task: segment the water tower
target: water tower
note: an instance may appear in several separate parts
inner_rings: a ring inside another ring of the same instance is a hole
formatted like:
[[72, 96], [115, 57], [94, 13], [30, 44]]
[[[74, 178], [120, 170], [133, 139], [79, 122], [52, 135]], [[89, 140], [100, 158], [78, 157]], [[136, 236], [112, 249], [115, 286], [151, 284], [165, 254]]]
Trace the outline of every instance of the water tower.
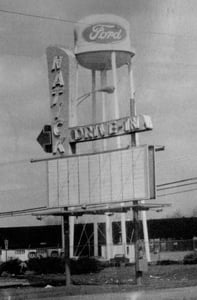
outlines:
[[[94, 123], [96, 119], [96, 91], [102, 92], [102, 122], [106, 121], [106, 94], [109, 90], [108, 86], [109, 84], [109, 76], [112, 83], [113, 93], [113, 107], [115, 119], [119, 119], [118, 81], [117, 80], [120, 67], [127, 64], [129, 82], [130, 82], [128, 89], [129, 89], [130, 98], [134, 98], [132, 69], [131, 66], [131, 58], [135, 55], [131, 48], [130, 41], [130, 32], [129, 23], [121, 17], [109, 14], [105, 14], [103, 15], [92, 15], [80, 20], [76, 25], [74, 33], [75, 41], [75, 54], [78, 64], [84, 68], [89, 69], [91, 73], [91, 88], [92, 102], [92, 119]], [[111, 259], [111, 238], [112, 238], [110, 217], [106, 214], [106, 222], [107, 226], [106, 233], [107, 257]], [[122, 237], [124, 248], [124, 253], [126, 250], [126, 231], [123, 230]], [[120, 137], [117, 137], [117, 148], [121, 147]], [[122, 228], [125, 228], [125, 213], [121, 221], [123, 225]], [[103, 143], [103, 147], [105, 151], [107, 148], [106, 140], [104, 138]], [[94, 144], [92, 149], [96, 150]]]
[[[131, 64], [131, 59], [134, 55], [130, 45], [130, 36], [129, 23], [121, 17], [109, 14], [105, 14], [103, 15], [92, 15], [80, 20], [77, 24], [74, 31], [75, 41], [75, 55], [79, 65], [90, 70], [91, 72], [92, 84], [92, 119], [96, 121], [96, 95], [95, 91], [99, 91], [102, 92], [102, 115], [103, 121], [106, 121], [106, 111], [105, 113], [106, 106], [105, 102], [106, 92], [108, 92], [107, 85], [109, 71], [111, 72], [114, 101], [114, 108], [115, 118], [119, 119], [119, 110], [118, 91], [117, 76], [118, 70], [121, 66], [126, 65], [128, 66], [128, 75], [130, 79], [131, 94], [132, 96], [133, 91]], [[117, 146], [120, 146], [120, 141], [118, 138], [117, 142]], [[100, 72], [100, 75], [96, 77], [96, 72]], [[100, 78], [100, 83], [98, 83], [98, 77]]]

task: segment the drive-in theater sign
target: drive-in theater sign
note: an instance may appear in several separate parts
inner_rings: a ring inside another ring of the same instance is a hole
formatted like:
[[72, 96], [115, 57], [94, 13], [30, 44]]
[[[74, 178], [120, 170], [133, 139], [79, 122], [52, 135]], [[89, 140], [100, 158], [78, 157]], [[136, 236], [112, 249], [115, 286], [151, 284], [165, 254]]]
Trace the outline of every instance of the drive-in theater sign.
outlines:
[[[78, 23], [75, 29], [75, 53], [61, 47], [48, 47], [47, 54], [51, 116], [51, 124], [50, 139], [52, 152], [58, 159], [48, 161], [48, 177], [49, 207], [64, 207], [111, 203], [119, 203], [127, 201], [150, 199], [155, 198], [154, 154], [154, 147], [142, 146], [121, 150], [106, 151], [84, 155], [75, 152], [77, 143], [112, 138], [117, 138], [123, 135], [134, 134], [138, 132], [152, 130], [152, 123], [150, 117], [146, 115], [137, 115], [133, 113], [129, 116], [119, 118], [118, 107], [118, 85], [117, 81], [118, 69], [124, 65], [128, 66], [128, 76], [132, 81], [130, 68], [131, 58], [135, 55], [130, 46], [129, 23], [120, 17], [109, 15], [98, 15], [88, 17]], [[75, 86], [77, 75], [77, 63], [84, 68], [89, 69], [92, 75], [92, 90], [95, 97], [94, 90], [103, 88], [107, 86], [107, 71], [111, 72], [114, 91], [115, 118], [111, 120], [103, 120], [103, 122], [78, 126], [76, 120], [76, 108], [77, 104]], [[101, 79], [100, 83], [96, 82], [95, 72], [97, 72]], [[126, 100], [121, 98], [121, 102]]]
[[[143, 204], [141, 200], [155, 199], [155, 151], [154, 146], [142, 145], [137, 145], [136, 134], [145, 131], [152, 130], [152, 123], [149, 116], [136, 113], [134, 94], [132, 67], [131, 61], [134, 53], [130, 45], [129, 23], [120, 17], [111, 15], [93, 15], [78, 21], [74, 33], [75, 45], [74, 52], [59, 46], [47, 47], [47, 57], [50, 101], [51, 119], [51, 124], [44, 126], [37, 139], [46, 152], [53, 153], [53, 157], [47, 159], [48, 199], [48, 207], [59, 209], [53, 212], [49, 212], [45, 214], [64, 217], [65, 254], [67, 284], [70, 284], [69, 257], [69, 215], [77, 216], [89, 213], [93, 213], [120, 212], [127, 211], [133, 209], [136, 270], [136, 279], [141, 276], [139, 272], [138, 225], [138, 213], [140, 209], [144, 210], [154, 206], [153, 204]], [[86, 94], [91, 97], [92, 121], [84, 125], [77, 124], [77, 99], [81, 98], [79, 91], [80, 79], [79, 67], [91, 73], [91, 92]], [[92, 142], [92, 146], [97, 140], [102, 143], [102, 152], [93, 147], [93, 151], [87, 154], [80, 154], [77, 147], [78, 143]], [[125, 76], [128, 80], [127, 88], [129, 93], [123, 95], [119, 89], [118, 75], [122, 76], [119, 71], [123, 66], [126, 71]], [[120, 116], [119, 111], [120, 103], [123, 107], [127, 103], [131, 110], [125, 116]], [[113, 150], [108, 150], [107, 139], [115, 139], [116, 145]], [[112, 92], [113, 104], [109, 109], [107, 101], [107, 92]], [[121, 147], [122, 135], [128, 135], [127, 147]], [[102, 116], [102, 120], [97, 120], [97, 110]], [[112, 247], [106, 237], [108, 250]], [[97, 92], [102, 96], [97, 100]], [[110, 233], [106, 228], [106, 234]], [[110, 89], [108, 85], [110, 80]]]

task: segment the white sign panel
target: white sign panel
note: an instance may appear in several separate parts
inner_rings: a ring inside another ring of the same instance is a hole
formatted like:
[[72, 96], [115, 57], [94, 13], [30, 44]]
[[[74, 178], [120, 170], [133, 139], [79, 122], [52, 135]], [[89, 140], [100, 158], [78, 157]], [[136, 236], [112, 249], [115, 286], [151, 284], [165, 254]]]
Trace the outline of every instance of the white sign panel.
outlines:
[[131, 148], [124, 150], [119, 150], [87, 155], [76, 155], [72, 157], [64, 158], [57, 160], [48, 161], [48, 179], [49, 201], [49, 207], [65, 207], [122, 202], [134, 200], [141, 200], [155, 198], [154, 154], [153, 156], [154, 149], [150, 150], [148, 146], [141, 146], [139, 147]]

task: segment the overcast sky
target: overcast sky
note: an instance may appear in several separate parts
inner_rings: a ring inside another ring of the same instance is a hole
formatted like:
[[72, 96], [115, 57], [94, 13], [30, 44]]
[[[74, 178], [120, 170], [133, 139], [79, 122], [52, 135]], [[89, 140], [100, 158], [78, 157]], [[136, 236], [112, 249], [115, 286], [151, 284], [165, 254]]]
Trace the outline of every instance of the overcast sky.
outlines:
[[[76, 22], [87, 15], [109, 13], [121, 16], [130, 22], [130, 34], [132, 47], [135, 49], [136, 55], [133, 61], [137, 108], [138, 113], [148, 114], [152, 117], [154, 129], [151, 133], [144, 133], [140, 135], [140, 142], [144, 144], [165, 145], [165, 151], [156, 153], [157, 184], [195, 177], [197, 176], [197, 141], [196, 137], [197, 119], [197, 17], [197, 2], [193, 0], [168, 0], [164, 1], [154, 0], [58, 0], [0, 0], [0, 135], [1, 139], [0, 156], [0, 205], [1, 211], [5, 211], [28, 208], [46, 205], [46, 187], [45, 168], [44, 164], [34, 165], [29, 163], [29, 159], [46, 156], [36, 140], [43, 125], [49, 123], [49, 95], [45, 51], [48, 46], [58, 44], [73, 49], [73, 30]], [[196, 207], [197, 190], [158, 197], [156, 201], [162, 203], [172, 203], [171, 208], [164, 209], [161, 214], [151, 213], [151, 217], [167, 217], [178, 211], [188, 217]], [[5, 226], [22, 223], [20, 218], [2, 218], [0, 224]], [[162, 191], [161, 195], [196, 188], [196, 184], [182, 188]], [[81, 109], [80, 118], [86, 120]], [[29, 217], [25, 224], [30, 225]]]

